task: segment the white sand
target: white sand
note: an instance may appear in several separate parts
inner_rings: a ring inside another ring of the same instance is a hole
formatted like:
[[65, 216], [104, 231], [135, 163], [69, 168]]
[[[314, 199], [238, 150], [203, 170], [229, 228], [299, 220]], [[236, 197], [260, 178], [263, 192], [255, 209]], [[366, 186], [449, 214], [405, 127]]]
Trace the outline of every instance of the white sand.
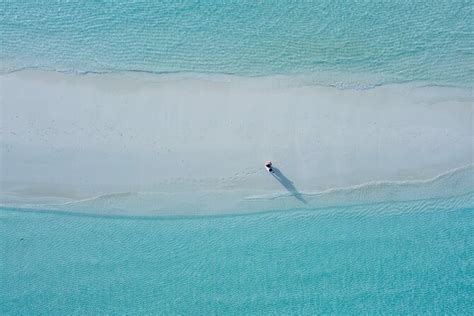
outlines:
[[[147, 191], [171, 193], [190, 192], [231, 192], [244, 191], [248, 194], [266, 192], [286, 192], [285, 188], [265, 171], [263, 162], [270, 159], [300, 192], [312, 192], [376, 181], [394, 181], [431, 178], [445, 171], [473, 163], [473, 91], [446, 87], [418, 87], [408, 84], [384, 86], [361, 91], [312, 86], [301, 86], [285, 77], [257, 78], [220, 77], [215, 79], [154, 76], [134, 74], [108, 75], [69, 75], [50, 72], [25, 71], [1, 76], [1, 193], [31, 196], [49, 196], [81, 198], [116, 192], [140, 192]], [[167, 201], [168, 208], [173, 208], [173, 201]]]

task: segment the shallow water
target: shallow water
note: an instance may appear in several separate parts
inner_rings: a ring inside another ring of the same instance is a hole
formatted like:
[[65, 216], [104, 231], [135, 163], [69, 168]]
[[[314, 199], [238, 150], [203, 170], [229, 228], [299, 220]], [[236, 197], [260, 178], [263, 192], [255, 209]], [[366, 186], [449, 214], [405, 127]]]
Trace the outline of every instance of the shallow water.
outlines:
[[236, 216], [223, 216], [148, 218], [86, 216], [46, 212], [27, 212], [2, 209], [0, 215], [0, 234], [2, 258], [0, 304], [2, 314], [95, 314], [182, 313], [189, 314], [240, 313], [244, 314], [379, 313], [401, 314], [434, 313], [469, 314], [473, 309], [474, 209], [473, 194], [459, 198], [428, 200], [421, 203], [401, 202], [318, 210], [275, 212]]
[[176, 72], [217, 73], [256, 75], [307, 73], [314, 74], [314, 83], [343, 86], [367, 86], [392, 82], [421, 81], [430, 83], [469, 86], [473, 83], [472, 68], [474, 57], [472, 49], [473, 42], [472, 1], [359, 1], [351, 3], [328, 1], [299, 2], [273, 1], [268, 2], [230, 1], [220, 5], [213, 2], [180, 1], [167, 3], [154, 1], [142, 2], [117, 1], [109, 2], [81, 2], [5, 1], [1, 3], [0, 40], [1, 71], [6, 72], [26, 68], [42, 68], [65, 71], [88, 72], [142, 71], [159, 73]]

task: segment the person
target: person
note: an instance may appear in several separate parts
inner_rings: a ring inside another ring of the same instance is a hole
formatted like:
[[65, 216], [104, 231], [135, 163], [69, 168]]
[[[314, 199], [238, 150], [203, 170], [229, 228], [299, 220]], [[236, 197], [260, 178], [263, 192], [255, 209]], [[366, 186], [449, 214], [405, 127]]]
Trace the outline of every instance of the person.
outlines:
[[265, 164], [265, 168], [266, 168], [268, 172], [272, 172], [273, 171], [272, 166], [272, 162], [270, 161], [266, 161]]

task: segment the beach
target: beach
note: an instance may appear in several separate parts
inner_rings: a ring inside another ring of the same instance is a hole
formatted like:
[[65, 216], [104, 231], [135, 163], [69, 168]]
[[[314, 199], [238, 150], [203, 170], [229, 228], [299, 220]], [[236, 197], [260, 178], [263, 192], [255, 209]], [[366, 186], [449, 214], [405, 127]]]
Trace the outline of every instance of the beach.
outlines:
[[[204, 214], [258, 211], [261, 205], [252, 206], [248, 199], [257, 196], [290, 195], [288, 207], [305, 207], [292, 196], [294, 192], [309, 194], [379, 182], [426, 181], [451, 170], [472, 165], [472, 121], [473, 105], [472, 91], [468, 89], [410, 84], [396, 84], [364, 89], [346, 89], [309, 85], [298, 78], [282, 76], [248, 78], [235, 76], [164, 75], [158, 76], [138, 73], [74, 75], [43, 71], [21, 71], [1, 76], [2, 96], [2, 193], [14, 198], [16, 202], [27, 201], [31, 204], [49, 202], [72, 202], [113, 195], [159, 194], [152, 208], [139, 198], [127, 205], [128, 213], [160, 215], [195, 213]], [[288, 187], [274, 179], [263, 167], [264, 160], [271, 160], [292, 186]]]

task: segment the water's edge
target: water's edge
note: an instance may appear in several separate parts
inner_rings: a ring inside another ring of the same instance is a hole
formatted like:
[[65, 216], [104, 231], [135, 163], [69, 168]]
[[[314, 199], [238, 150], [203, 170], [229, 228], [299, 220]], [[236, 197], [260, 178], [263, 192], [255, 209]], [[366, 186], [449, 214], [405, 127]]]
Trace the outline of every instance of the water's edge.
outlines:
[[[317, 210], [334, 209], [350, 207], [360, 207], [384, 203], [392, 207], [394, 203], [412, 202], [421, 204], [444, 200], [447, 205], [456, 205], [460, 207], [473, 207], [473, 201], [474, 165], [469, 165], [445, 172], [431, 179], [403, 181], [379, 181], [341, 188], [335, 188], [319, 192], [300, 192], [296, 190], [283, 192], [270, 192], [257, 194], [240, 190], [236, 191], [162, 192], [131, 192], [113, 193], [77, 200], [69, 200], [65, 202], [63, 198], [45, 197], [28, 197], [5, 194], [0, 195], [1, 199], [0, 209], [34, 212], [62, 212], [103, 216], [148, 217], [216, 216], [249, 214], [269, 212], [279, 212], [299, 210]], [[41, 202], [42, 199], [50, 200]]]

